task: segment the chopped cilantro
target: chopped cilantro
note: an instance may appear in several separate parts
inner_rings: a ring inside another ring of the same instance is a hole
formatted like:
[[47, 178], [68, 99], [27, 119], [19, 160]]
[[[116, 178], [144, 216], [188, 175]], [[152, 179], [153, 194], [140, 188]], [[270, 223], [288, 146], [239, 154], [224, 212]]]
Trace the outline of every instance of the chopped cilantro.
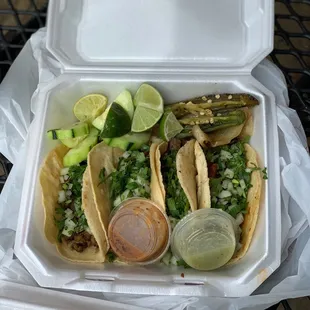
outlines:
[[106, 170], [107, 169], [103, 168], [100, 170], [99, 177], [99, 182], [98, 186], [99, 185], [105, 182], [106, 178], [105, 173], [106, 175]]
[[[214, 178], [210, 178], [211, 203], [211, 207], [221, 209], [229, 213], [231, 216], [236, 217], [241, 212], [245, 212], [247, 207], [247, 193], [252, 184], [250, 183], [251, 179], [251, 172], [261, 168], [252, 168], [249, 170], [246, 165], [246, 155], [243, 141], [239, 141], [231, 144], [210, 149], [207, 151], [206, 156], [208, 163], [216, 163], [218, 168]], [[227, 169], [234, 176], [232, 181], [227, 173]]]
[[165, 154], [162, 158], [162, 172], [164, 183], [166, 187], [166, 196], [167, 214], [175, 218], [180, 219], [187, 215], [189, 208], [189, 202], [182, 188], [178, 179], [176, 167], [176, 158], [177, 150], [171, 150]]
[[110, 249], [110, 251], [108, 251], [106, 255], [107, 257], [108, 262], [112, 263], [113, 262], [115, 261], [117, 257], [114, 252], [113, 253]]
[[149, 152], [148, 154], [149, 146], [143, 146], [143, 151], [128, 151], [120, 158], [117, 169], [108, 176], [110, 183], [110, 196], [114, 203], [114, 207], [120, 202], [127, 198], [132, 197], [139, 197], [150, 198], [150, 181], [151, 173], [149, 157]]
[[177, 262], [177, 266], [182, 266], [186, 269], [191, 268], [185, 261], [181, 259], [182, 260], [178, 260]]
[[[83, 175], [85, 171], [86, 167], [86, 163], [70, 167], [68, 172], [69, 178], [67, 181], [68, 184], [72, 184], [71, 193], [70, 199], [69, 199], [59, 205], [55, 210], [55, 219], [54, 217], [55, 224], [58, 230], [57, 241], [61, 242], [62, 235], [63, 229], [67, 230], [69, 228], [64, 224], [66, 224], [66, 220], [70, 219], [75, 225], [73, 229], [67, 232], [71, 235], [74, 233], [79, 233], [85, 231], [88, 225], [85, 215], [82, 209], [82, 183]], [[72, 215], [68, 219], [67, 210], [72, 210], [68, 212]]]
[[68, 172], [70, 183], [74, 184], [73, 185], [71, 190], [74, 197], [81, 197], [82, 187], [82, 183], [83, 175], [85, 171], [87, 166], [85, 165], [81, 165], [79, 166], [77, 165], [69, 167], [69, 172]]

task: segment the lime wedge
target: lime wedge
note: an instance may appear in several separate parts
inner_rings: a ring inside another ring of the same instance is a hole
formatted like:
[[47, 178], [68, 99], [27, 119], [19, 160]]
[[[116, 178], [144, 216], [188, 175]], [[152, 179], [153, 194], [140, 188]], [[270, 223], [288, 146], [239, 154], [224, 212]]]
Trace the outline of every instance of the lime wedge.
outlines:
[[168, 112], [165, 112], [160, 122], [160, 125], [159, 129], [160, 137], [166, 141], [169, 141], [183, 130], [182, 126], [171, 111], [166, 111]]
[[158, 122], [161, 117], [163, 113], [163, 100], [160, 94], [156, 89], [151, 86], [147, 84], [142, 84], [136, 93], [134, 97], [134, 104], [136, 107], [133, 118], [131, 130], [134, 132], [142, 132], [148, 130], [154, 126]]
[[91, 123], [94, 119], [104, 111], [107, 105], [107, 99], [104, 95], [98, 94], [90, 94], [88, 95], [83, 97], [76, 102], [73, 109], [73, 112], [77, 119], [78, 119], [83, 122], [87, 121], [87, 122]]
[[134, 106], [131, 94], [128, 90], [125, 90], [121, 92], [114, 101], [115, 102], [122, 106], [127, 112], [131, 120], [133, 118], [134, 110]]
[[[119, 137], [124, 135], [130, 131], [131, 127], [131, 120], [128, 114], [124, 108], [120, 105], [114, 102], [103, 114], [94, 120], [93, 125], [98, 128], [102, 128], [100, 136], [102, 138], [110, 138]], [[99, 123], [98, 121], [99, 118]], [[96, 122], [97, 119], [97, 124]], [[101, 125], [100, 123], [101, 120]]]

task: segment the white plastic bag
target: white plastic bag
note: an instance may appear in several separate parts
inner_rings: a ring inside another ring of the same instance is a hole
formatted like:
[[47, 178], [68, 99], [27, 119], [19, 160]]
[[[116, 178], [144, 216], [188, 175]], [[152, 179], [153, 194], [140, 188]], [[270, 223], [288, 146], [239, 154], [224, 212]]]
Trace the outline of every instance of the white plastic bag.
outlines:
[[[288, 108], [288, 97], [285, 80], [280, 70], [269, 62], [265, 60], [253, 70], [253, 75], [276, 95], [279, 136], [281, 172], [282, 220], [282, 264], [278, 270], [257, 289], [252, 296], [241, 298], [217, 298], [207, 297], [199, 298], [193, 297], [189, 298], [174, 296], [146, 296], [106, 294], [83, 292], [71, 292], [76, 294], [112, 300], [153, 309], [210, 309], [214, 310], [239, 309], [263, 309], [283, 299], [304, 296], [310, 293], [310, 230], [309, 226], [310, 214], [309, 200], [310, 184], [310, 159], [307, 150], [306, 138], [299, 119], [295, 111]], [[13, 255], [14, 230], [16, 226], [25, 165], [24, 154], [27, 144], [26, 136], [32, 117], [31, 111], [35, 114], [37, 106], [31, 106], [30, 101], [32, 93], [36, 96], [36, 87], [40, 88], [44, 84], [50, 81], [61, 72], [60, 65], [45, 49], [45, 28], [33, 35], [17, 59], [0, 87], [0, 151], [15, 164], [0, 197], [0, 279], [31, 285], [36, 285], [33, 279]]]

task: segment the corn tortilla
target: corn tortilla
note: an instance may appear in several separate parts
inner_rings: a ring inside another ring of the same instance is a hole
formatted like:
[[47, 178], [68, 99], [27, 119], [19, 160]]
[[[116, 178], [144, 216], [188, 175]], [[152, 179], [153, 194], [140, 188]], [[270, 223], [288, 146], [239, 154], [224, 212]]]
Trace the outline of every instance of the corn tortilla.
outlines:
[[[251, 243], [257, 222], [259, 210], [262, 184], [262, 178], [260, 170], [256, 170], [251, 173], [251, 181], [252, 187], [248, 190], [247, 201], [248, 203], [247, 208], [247, 212], [244, 217], [244, 220], [241, 226], [242, 232], [240, 242], [242, 246], [234, 255], [228, 264], [232, 264], [238, 262], [246, 253]], [[256, 151], [248, 144], [245, 144], [245, 148], [248, 168], [258, 167], [258, 159]]]
[[58, 206], [58, 193], [60, 189], [60, 173], [63, 166], [63, 157], [68, 151], [70, 149], [63, 145], [59, 145], [48, 154], [43, 163], [39, 176], [42, 193], [42, 202], [44, 209], [45, 216], [44, 221], [44, 232], [47, 240], [56, 246], [57, 250], [62, 257], [73, 262], [86, 263], [95, 263], [104, 262], [105, 258], [105, 254], [108, 249], [107, 246], [107, 240], [104, 236], [104, 232], [99, 220], [98, 217], [96, 208], [90, 188], [89, 179], [86, 172], [83, 177], [82, 202], [82, 207], [90, 229], [98, 245], [98, 248], [92, 247], [88, 247], [82, 252], [78, 252], [70, 248], [70, 246], [65, 242], [58, 242], [57, 238], [58, 230], [54, 222], [55, 210]]

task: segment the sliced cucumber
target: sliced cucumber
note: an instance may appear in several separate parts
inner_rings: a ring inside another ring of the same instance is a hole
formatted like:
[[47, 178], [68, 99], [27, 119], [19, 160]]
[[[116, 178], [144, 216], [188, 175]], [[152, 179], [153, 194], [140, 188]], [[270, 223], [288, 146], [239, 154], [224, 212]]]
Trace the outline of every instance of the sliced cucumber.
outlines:
[[85, 139], [88, 135], [84, 135], [82, 136], [74, 138], [62, 139], [59, 140], [63, 143], [63, 144], [70, 148], [74, 148], [75, 147]]
[[97, 129], [93, 128], [90, 131], [89, 136], [86, 138], [79, 144], [75, 147], [68, 151], [68, 153], [64, 156], [63, 161], [64, 166], [67, 167], [75, 165], [87, 159], [87, 156], [92, 147], [97, 144], [98, 139], [98, 135], [99, 133]]
[[134, 106], [131, 94], [128, 90], [125, 90], [121, 92], [114, 101], [115, 102], [122, 106], [127, 112], [131, 120], [132, 120], [134, 112]]
[[54, 129], [50, 130], [47, 132], [47, 136], [51, 139], [55, 140], [60, 139], [68, 139], [78, 137], [85, 135], [87, 135], [89, 132], [89, 127], [87, 123], [81, 123], [83, 122], [79, 123], [78, 123], [71, 127], [66, 129], [67, 128], [61, 129]]
[[109, 145], [112, 139], [110, 138], [103, 138], [103, 141], [108, 145]]
[[114, 138], [110, 141], [109, 145], [113, 147], [117, 147], [122, 149], [123, 150], [135, 150], [140, 149], [142, 145], [147, 144], [148, 144], [149, 140], [150, 140], [151, 132], [142, 132], [140, 133], [130, 133], [123, 136], [122, 137]]

